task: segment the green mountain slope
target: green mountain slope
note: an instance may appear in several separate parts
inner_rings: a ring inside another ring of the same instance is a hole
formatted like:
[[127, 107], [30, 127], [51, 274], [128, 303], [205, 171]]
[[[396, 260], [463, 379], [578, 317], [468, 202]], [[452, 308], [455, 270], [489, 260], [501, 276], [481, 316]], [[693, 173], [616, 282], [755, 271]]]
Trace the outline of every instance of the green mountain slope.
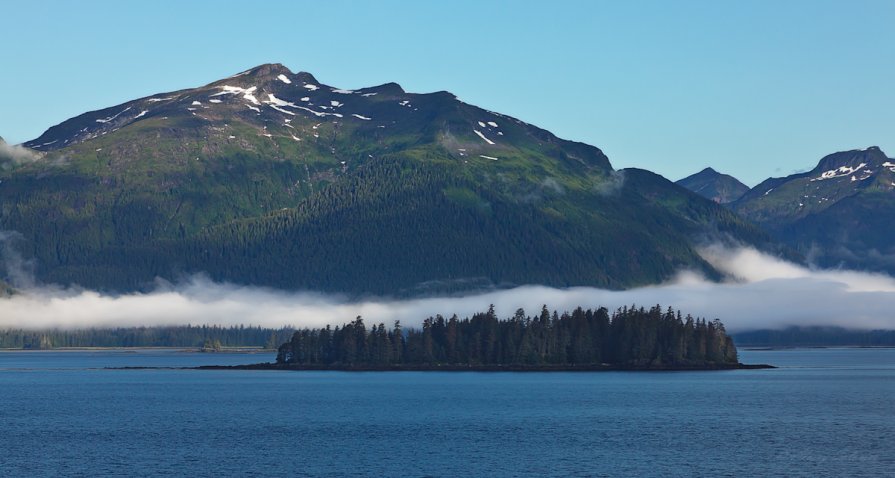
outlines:
[[732, 176], [720, 173], [709, 167], [697, 173], [677, 181], [675, 183], [719, 204], [726, 204], [735, 201], [744, 195], [750, 188]]
[[841, 266], [895, 273], [895, 229], [891, 224], [895, 214], [895, 160], [889, 159], [877, 146], [864, 149], [835, 153], [824, 157], [812, 171], [783, 178], [772, 178], [761, 183], [731, 205], [735, 211], [766, 228], [773, 235], [801, 252], [818, 264], [824, 266]]
[[[274, 216], [232, 223], [211, 230], [196, 244], [195, 255], [205, 254], [206, 271], [216, 278], [226, 277], [234, 262], [245, 264], [239, 275], [253, 282], [283, 287], [301, 287], [386, 293], [409, 293], [461, 289], [477, 286], [535, 283], [559, 286], [588, 285], [615, 288], [660, 282], [684, 267], [715, 274], [692, 249], [697, 237], [716, 238], [727, 232], [757, 244], [766, 237], [742, 223], [733, 214], [677, 187], [657, 175], [641, 170], [623, 170], [624, 182], [614, 194], [604, 195], [596, 192], [543, 190], [535, 201], [517, 202], [498, 182], [481, 185], [450, 165], [431, 166], [397, 158], [369, 167], [347, 181], [336, 184], [294, 209]], [[241, 259], [250, 254], [252, 261]]]
[[351, 92], [323, 85], [307, 73], [293, 73], [281, 65], [264, 65], [203, 87], [156, 95], [72, 118], [25, 145], [39, 152], [33, 161], [16, 162], [0, 173], [0, 228], [23, 234], [17, 246], [36, 263], [40, 280], [115, 290], [139, 290], [158, 276], [171, 279], [202, 271], [215, 279], [285, 288], [384, 294], [406, 294], [514, 284], [591, 285], [619, 288], [662, 281], [683, 267], [714, 273], [693, 250], [698, 241], [721, 237], [765, 245], [767, 238], [726, 210], [646, 171], [614, 171], [605, 155], [596, 147], [564, 140], [527, 123], [463, 103], [449, 93], [409, 94], [393, 83]]

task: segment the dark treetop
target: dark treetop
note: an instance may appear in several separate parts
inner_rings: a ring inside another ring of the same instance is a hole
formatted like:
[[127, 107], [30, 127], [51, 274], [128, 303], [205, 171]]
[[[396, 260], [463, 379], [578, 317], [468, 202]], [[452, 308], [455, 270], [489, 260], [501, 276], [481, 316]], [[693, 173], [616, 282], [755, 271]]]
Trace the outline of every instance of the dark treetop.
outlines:
[[670, 308], [664, 311], [658, 305], [650, 309], [627, 307], [618, 310], [610, 316], [606, 308], [584, 310], [580, 307], [569, 313], [551, 313], [545, 305], [538, 316], [527, 316], [521, 308], [509, 319], [498, 320], [492, 305], [488, 312], [474, 314], [471, 318], [460, 319], [455, 315], [449, 319], [439, 316], [427, 318], [420, 329], [402, 329], [398, 321], [391, 330], [380, 324], [368, 329], [360, 316], [341, 327], [297, 330], [290, 341], [280, 346], [277, 358], [278, 365], [296, 368], [375, 369], [423, 369], [436, 366], [463, 366], [486, 368], [496, 366], [556, 368], [605, 367], [650, 369], [737, 366], [737, 350], [719, 320], [709, 321], [682, 315]]

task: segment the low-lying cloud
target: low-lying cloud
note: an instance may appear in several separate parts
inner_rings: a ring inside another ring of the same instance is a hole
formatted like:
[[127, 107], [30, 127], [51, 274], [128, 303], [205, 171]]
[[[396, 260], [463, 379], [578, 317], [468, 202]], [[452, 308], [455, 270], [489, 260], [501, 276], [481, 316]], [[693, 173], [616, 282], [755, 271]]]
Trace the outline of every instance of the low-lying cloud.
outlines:
[[777, 259], [749, 248], [730, 249], [717, 246], [701, 251], [705, 258], [731, 278], [726, 282], [714, 283], [692, 272], [682, 272], [669, 283], [623, 291], [611, 291], [586, 287], [559, 289], [541, 286], [527, 286], [455, 297], [435, 297], [405, 300], [379, 299], [352, 301], [339, 296], [305, 292], [294, 293], [263, 288], [217, 283], [198, 275], [178, 285], [162, 283], [152, 292], [121, 295], [105, 295], [94, 291], [33, 286], [10, 298], [0, 299], [0, 328], [66, 328], [201, 324], [315, 327], [344, 324], [360, 314], [367, 324], [399, 320], [406, 326], [418, 326], [424, 318], [438, 314], [465, 317], [494, 305], [500, 317], [510, 316], [520, 306], [530, 314], [538, 312], [543, 304], [560, 311], [583, 307], [605, 306], [611, 310], [630, 304], [672, 306], [695, 316], [721, 319], [731, 332], [763, 328], [782, 328], [794, 325], [832, 325], [858, 329], [895, 329], [895, 279], [889, 276], [851, 271], [814, 270]]
[[613, 196], [619, 193], [622, 189], [624, 185], [626, 177], [626, 174], [624, 170], [617, 170], [611, 172], [607, 178], [602, 182], [598, 183], [595, 187], [595, 191], [599, 194], [605, 196]]
[[34, 262], [24, 259], [16, 247], [16, 243], [24, 240], [20, 233], [13, 231], [6, 231], [0, 230], [0, 264], [3, 265], [6, 272], [6, 280], [10, 282], [15, 287], [27, 290], [31, 290], [35, 289], [34, 274]]
[[12, 166], [16, 166], [36, 161], [40, 158], [40, 153], [20, 145], [12, 145], [8, 144], [0, 138], [0, 167], [4, 168], [8, 168]]

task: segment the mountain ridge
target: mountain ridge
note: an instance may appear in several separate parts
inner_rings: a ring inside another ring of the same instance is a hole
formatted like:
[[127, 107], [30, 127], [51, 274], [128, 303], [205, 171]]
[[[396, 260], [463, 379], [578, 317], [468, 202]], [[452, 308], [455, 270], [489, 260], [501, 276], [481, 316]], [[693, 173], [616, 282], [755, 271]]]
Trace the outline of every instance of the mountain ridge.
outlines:
[[891, 273], [895, 273], [895, 234], [890, 223], [895, 214], [895, 160], [890, 158], [878, 147], [873, 146], [863, 149], [841, 151], [824, 156], [812, 170], [780, 178], [768, 178], [729, 206], [740, 215], [758, 224], [779, 240], [798, 250], [818, 265], [825, 267], [844, 267]]
[[[601, 167], [611, 170], [611, 165], [599, 149], [584, 143], [560, 139], [551, 133], [517, 119], [460, 102], [452, 93], [445, 91], [426, 93], [407, 93], [399, 84], [391, 82], [376, 86], [352, 90], [341, 89], [320, 83], [310, 72], [293, 73], [279, 62], [261, 65], [199, 87], [159, 93], [79, 115], [50, 128], [37, 138], [26, 142], [24, 146], [40, 151], [58, 150], [112, 132], [141, 120], [147, 119], [184, 108], [194, 116], [202, 117], [202, 112], [233, 98], [241, 98], [248, 109], [236, 113], [248, 119], [253, 112], [266, 121], [272, 114], [268, 107], [283, 115], [293, 116], [300, 111], [318, 118], [334, 117], [346, 121], [372, 121], [361, 112], [342, 112], [346, 101], [359, 97], [372, 98], [379, 95], [407, 97], [397, 104], [408, 110], [418, 111], [413, 104], [413, 98], [437, 98], [470, 106], [481, 115], [507, 119], [516, 124], [534, 128], [541, 140], [560, 141], [596, 150], [596, 154], [603, 157]], [[503, 135], [495, 121], [478, 121], [478, 128], [463, 133], [471, 138], [475, 136], [489, 146], [499, 145], [499, 139], [488, 134]], [[204, 97], [213, 103], [200, 101]]]

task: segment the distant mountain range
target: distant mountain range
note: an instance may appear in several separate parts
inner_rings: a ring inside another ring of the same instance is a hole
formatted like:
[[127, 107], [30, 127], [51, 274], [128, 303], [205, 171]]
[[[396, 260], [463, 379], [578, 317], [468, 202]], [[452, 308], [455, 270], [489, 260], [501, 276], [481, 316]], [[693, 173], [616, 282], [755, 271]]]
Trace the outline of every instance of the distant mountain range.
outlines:
[[846, 267], [895, 273], [895, 160], [888, 158], [877, 146], [865, 149], [841, 152], [825, 156], [812, 171], [781, 178], [771, 178], [761, 183], [731, 205], [734, 211], [766, 229], [779, 239], [800, 251], [816, 264], [828, 267]]
[[700, 195], [720, 204], [726, 204], [735, 201], [744, 195], [750, 188], [735, 178], [729, 175], [719, 173], [710, 167], [709, 167], [697, 173], [675, 182], [680, 185]]
[[842, 267], [895, 273], [895, 227], [891, 226], [895, 218], [895, 159], [888, 158], [877, 146], [865, 149], [840, 152], [825, 156], [812, 171], [779, 178], [769, 178], [731, 201], [721, 200], [723, 191], [729, 191], [732, 178], [722, 176], [709, 169], [679, 181], [679, 184], [706, 197], [728, 204], [733, 211], [762, 227], [774, 237], [801, 253], [812, 263], [826, 267]]
[[267, 64], [198, 88], [159, 94], [77, 116], [49, 129], [0, 168], [0, 229], [19, 233], [13, 246], [33, 263], [39, 280], [116, 291], [140, 290], [160, 277], [172, 280], [201, 271], [216, 280], [284, 288], [367, 294], [410, 295], [524, 284], [623, 288], [661, 282], [685, 267], [718, 278], [719, 274], [695, 252], [700, 244], [725, 239], [769, 250], [776, 248], [769, 235], [729, 210], [645, 170], [615, 170], [599, 148], [565, 140], [520, 120], [464, 103], [448, 92], [412, 95], [393, 83], [350, 91], [322, 84], [309, 73], [294, 73], [279, 64]]

